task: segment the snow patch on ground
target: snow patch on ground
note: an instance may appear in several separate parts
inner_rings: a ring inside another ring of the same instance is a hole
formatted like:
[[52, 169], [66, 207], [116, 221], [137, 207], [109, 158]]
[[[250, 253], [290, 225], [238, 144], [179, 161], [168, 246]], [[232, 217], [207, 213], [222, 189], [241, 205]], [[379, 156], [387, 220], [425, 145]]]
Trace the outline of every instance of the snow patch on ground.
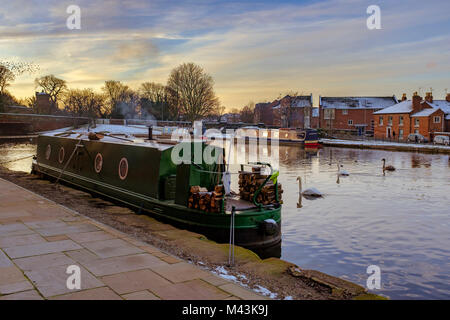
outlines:
[[277, 294], [272, 292], [266, 288], [259, 285], [256, 285], [256, 288], [252, 289], [256, 292], [265, 296], [269, 296], [270, 298], [275, 299], [277, 296]]

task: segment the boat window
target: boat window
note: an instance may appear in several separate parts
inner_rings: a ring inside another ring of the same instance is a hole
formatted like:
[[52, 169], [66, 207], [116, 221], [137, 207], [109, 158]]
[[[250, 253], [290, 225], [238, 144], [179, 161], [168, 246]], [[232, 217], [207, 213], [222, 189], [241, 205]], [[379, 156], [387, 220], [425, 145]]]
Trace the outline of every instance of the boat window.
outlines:
[[122, 158], [120, 161], [119, 166], [119, 176], [121, 180], [125, 180], [127, 176], [128, 172], [128, 162], [126, 158]]
[[46, 150], [45, 154], [45, 158], [48, 160], [50, 159], [51, 151], [51, 146], [49, 145], [48, 144]]
[[65, 155], [65, 152], [64, 147], [61, 147], [59, 151], [58, 158], [59, 163], [63, 163]]
[[102, 169], [103, 162], [103, 158], [101, 154], [99, 153], [97, 153], [97, 154], [94, 161], [94, 169], [96, 173], [100, 173]]

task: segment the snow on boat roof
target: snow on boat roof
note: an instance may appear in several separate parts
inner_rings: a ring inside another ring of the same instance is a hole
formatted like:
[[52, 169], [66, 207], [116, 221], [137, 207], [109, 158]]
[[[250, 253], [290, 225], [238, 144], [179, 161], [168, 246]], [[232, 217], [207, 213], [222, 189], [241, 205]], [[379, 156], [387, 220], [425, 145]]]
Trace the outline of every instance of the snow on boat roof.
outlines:
[[327, 109], [327, 108], [334, 109], [352, 109], [356, 108], [365, 109], [381, 109], [389, 107], [399, 102], [394, 95], [389, 97], [321, 97], [320, 99], [321, 107]]
[[406, 100], [404, 101], [376, 112], [373, 113], [376, 114], [386, 114], [405, 113], [410, 113], [412, 110], [412, 101], [410, 100]]
[[[101, 124], [96, 126], [96, 128], [90, 128], [89, 131], [87, 126], [82, 126], [78, 129], [66, 128], [40, 133], [44, 136], [56, 136], [62, 138], [89, 140], [88, 137], [88, 132], [105, 133], [109, 134], [111, 136], [105, 136], [99, 141], [119, 144], [131, 144], [144, 147], [157, 148], [160, 150], [165, 150], [173, 147], [173, 145], [160, 142], [151, 141], [147, 141], [142, 138], [135, 137], [135, 135], [144, 136], [148, 136], [148, 127], [136, 125], [131, 126], [117, 125], [105, 125]], [[68, 135], [60, 135], [65, 133], [66, 131]], [[113, 135], [117, 135], [119, 137], [114, 137]]]

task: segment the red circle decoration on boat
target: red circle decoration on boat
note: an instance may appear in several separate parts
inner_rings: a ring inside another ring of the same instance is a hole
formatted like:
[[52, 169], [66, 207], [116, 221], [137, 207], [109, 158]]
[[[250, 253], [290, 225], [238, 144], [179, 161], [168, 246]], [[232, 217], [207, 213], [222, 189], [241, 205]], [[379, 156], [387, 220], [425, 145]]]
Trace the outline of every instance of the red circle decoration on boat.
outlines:
[[59, 151], [58, 157], [58, 161], [61, 165], [63, 163], [65, 155], [65, 152], [64, 147], [61, 147]]
[[45, 158], [48, 160], [50, 159], [51, 151], [51, 146], [49, 145], [48, 144], [46, 150], [45, 154]]
[[122, 158], [120, 161], [119, 166], [119, 176], [121, 180], [125, 180], [127, 176], [128, 172], [128, 162], [126, 158]]
[[[94, 169], [96, 173], [100, 173], [102, 169], [103, 162], [103, 158], [101, 154], [99, 153], [97, 153], [97, 154], [94, 161]], [[119, 175], [120, 173], [120, 168], [119, 170]]]

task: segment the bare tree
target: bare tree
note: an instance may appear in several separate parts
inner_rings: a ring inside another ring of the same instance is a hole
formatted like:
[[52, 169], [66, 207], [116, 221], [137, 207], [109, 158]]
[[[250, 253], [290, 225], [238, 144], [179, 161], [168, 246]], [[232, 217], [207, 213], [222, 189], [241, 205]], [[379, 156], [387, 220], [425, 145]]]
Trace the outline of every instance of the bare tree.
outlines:
[[89, 117], [92, 121], [95, 128], [95, 119], [102, 116], [104, 111], [104, 105], [105, 100], [104, 95], [95, 92], [91, 89], [71, 89], [66, 92], [64, 97], [65, 111], [75, 116], [79, 117], [84, 116]]
[[213, 113], [220, 105], [219, 101], [214, 92], [213, 88], [214, 82], [211, 76], [205, 73], [201, 67], [193, 63], [185, 63], [172, 70], [167, 83], [168, 98], [171, 109], [175, 109], [189, 121], [193, 121], [201, 119]]
[[217, 118], [218, 121], [220, 121], [225, 112], [226, 107], [222, 105], [221, 105], [215, 109], [211, 114], [211, 116]]
[[168, 107], [167, 98], [167, 92], [166, 87], [162, 84], [151, 82], [146, 82], [141, 84], [139, 91], [140, 96], [141, 100], [141, 116], [145, 117], [149, 114], [157, 118], [162, 120], [170, 118]]
[[42, 90], [50, 96], [50, 100], [53, 112], [58, 111], [58, 103], [60, 99], [64, 93], [67, 89], [67, 84], [65, 80], [58, 78], [53, 75], [48, 75], [35, 79], [35, 84], [36, 88], [42, 88]]
[[0, 94], [3, 94], [8, 86], [15, 80], [15, 76], [13, 72], [8, 68], [6, 66], [0, 65]]
[[251, 101], [244, 107], [243, 108], [240, 112], [240, 120], [245, 123], [254, 123], [254, 117], [255, 107], [255, 103]]
[[106, 104], [110, 117], [115, 118], [132, 118], [136, 115], [137, 109], [139, 105], [139, 95], [126, 85], [118, 81], [113, 80], [105, 81], [105, 85], [102, 89], [105, 95], [106, 99]]

